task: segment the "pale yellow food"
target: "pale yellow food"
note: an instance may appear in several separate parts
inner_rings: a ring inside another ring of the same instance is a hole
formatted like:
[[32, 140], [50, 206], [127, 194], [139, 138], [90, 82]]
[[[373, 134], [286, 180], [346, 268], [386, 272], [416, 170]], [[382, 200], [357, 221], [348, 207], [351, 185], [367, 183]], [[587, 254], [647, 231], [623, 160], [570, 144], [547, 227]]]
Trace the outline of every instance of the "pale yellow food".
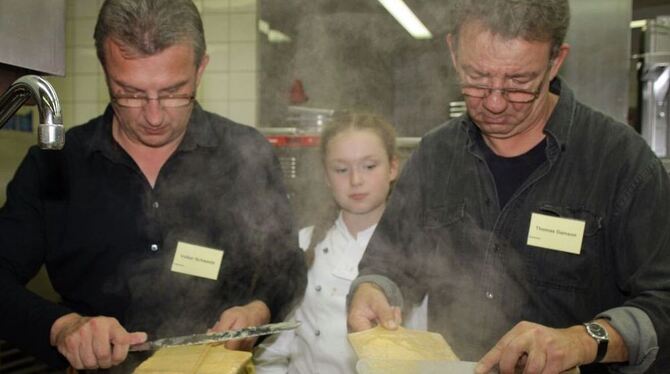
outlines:
[[368, 330], [349, 334], [348, 338], [359, 359], [380, 360], [459, 360], [449, 345], [440, 334], [424, 331], [406, 329], [401, 327], [396, 330], [388, 330], [380, 326]]
[[207, 374], [211, 373], [222, 374], [253, 374], [255, 371], [251, 362], [252, 353], [248, 352], [228, 350], [222, 344], [218, 345], [197, 345], [170, 347], [160, 349], [152, 356], [141, 364], [135, 371], [136, 374], [148, 374], [152, 373], [171, 374], [182, 374], [186, 373], [197, 374]]

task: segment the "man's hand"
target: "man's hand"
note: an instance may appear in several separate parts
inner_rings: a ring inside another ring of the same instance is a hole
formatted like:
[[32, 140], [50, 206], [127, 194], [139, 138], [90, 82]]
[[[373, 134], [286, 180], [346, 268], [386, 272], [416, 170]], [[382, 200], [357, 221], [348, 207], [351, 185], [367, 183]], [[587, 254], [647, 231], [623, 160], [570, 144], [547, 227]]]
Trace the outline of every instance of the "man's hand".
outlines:
[[384, 293], [378, 287], [371, 283], [362, 283], [357, 288], [351, 300], [351, 304], [349, 308], [347, 322], [349, 330], [353, 332], [361, 331], [369, 329], [379, 324], [388, 329], [393, 330], [397, 329], [401, 322], [401, 312], [399, 308], [390, 306]]
[[515, 327], [502, 337], [498, 343], [480, 360], [476, 370], [477, 374], [489, 373], [497, 365], [501, 374], [513, 374], [517, 372], [530, 373], [561, 373], [582, 364], [590, 363], [595, 356], [596, 342], [586, 334], [584, 326], [575, 326], [565, 329], [555, 329], [528, 322], [520, 322]]
[[[234, 329], [238, 329], [251, 326], [256, 326], [269, 323], [271, 316], [270, 310], [264, 302], [256, 300], [246, 305], [229, 308], [222, 313], [219, 320], [209, 331], [218, 332]], [[239, 340], [230, 340], [225, 343], [225, 347], [232, 350], [242, 350], [251, 351], [258, 337], [252, 337]]]
[[126, 359], [129, 345], [143, 343], [147, 338], [147, 334], [143, 332], [128, 333], [119, 323], [116, 319], [109, 317], [84, 317], [74, 312], [61, 317], [54, 322], [51, 329], [50, 339], [51, 345], [56, 346], [58, 350], [69, 362], [74, 369], [105, 369], [117, 365]]

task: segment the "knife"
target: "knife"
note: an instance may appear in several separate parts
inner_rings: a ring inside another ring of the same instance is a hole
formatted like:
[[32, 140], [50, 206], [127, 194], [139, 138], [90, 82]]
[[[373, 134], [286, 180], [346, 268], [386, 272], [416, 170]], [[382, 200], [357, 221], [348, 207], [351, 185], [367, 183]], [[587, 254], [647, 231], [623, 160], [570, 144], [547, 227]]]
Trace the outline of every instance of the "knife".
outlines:
[[129, 351], [141, 351], [154, 350], [165, 347], [192, 345], [196, 345], [221, 342], [225, 341], [272, 334], [295, 329], [300, 325], [300, 321], [291, 321], [278, 323], [247, 327], [239, 329], [213, 333], [196, 334], [174, 337], [164, 338], [133, 345], [129, 346]]

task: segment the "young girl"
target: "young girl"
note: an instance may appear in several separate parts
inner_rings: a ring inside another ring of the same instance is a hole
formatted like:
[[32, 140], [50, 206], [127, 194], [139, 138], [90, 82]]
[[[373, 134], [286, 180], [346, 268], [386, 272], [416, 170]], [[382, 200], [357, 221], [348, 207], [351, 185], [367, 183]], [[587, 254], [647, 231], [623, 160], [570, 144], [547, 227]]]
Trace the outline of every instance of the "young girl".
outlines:
[[327, 184], [331, 191], [335, 205], [313, 226], [302, 229], [299, 234], [300, 247], [306, 250], [306, 256], [309, 267], [307, 288], [303, 301], [295, 311], [293, 319], [303, 322], [298, 329], [268, 338], [256, 351], [255, 358], [258, 373], [355, 373], [356, 357], [347, 340], [346, 309], [346, 298], [351, 282], [358, 276], [358, 264], [362, 257], [368, 242], [384, 210], [387, 197], [398, 172], [398, 162], [395, 149], [395, 131], [391, 125], [379, 117], [371, 114], [345, 114], [337, 118], [324, 129], [321, 138], [321, 156]]

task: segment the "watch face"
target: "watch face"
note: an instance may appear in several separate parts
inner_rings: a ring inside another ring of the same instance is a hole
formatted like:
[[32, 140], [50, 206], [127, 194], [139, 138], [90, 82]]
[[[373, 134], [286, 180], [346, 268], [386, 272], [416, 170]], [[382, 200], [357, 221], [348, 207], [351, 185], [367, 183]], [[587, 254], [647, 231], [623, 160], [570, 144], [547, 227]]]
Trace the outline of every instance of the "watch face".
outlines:
[[601, 339], [605, 339], [608, 337], [607, 334], [606, 330], [600, 325], [595, 323], [587, 323], [586, 326], [589, 333], [594, 337]]

